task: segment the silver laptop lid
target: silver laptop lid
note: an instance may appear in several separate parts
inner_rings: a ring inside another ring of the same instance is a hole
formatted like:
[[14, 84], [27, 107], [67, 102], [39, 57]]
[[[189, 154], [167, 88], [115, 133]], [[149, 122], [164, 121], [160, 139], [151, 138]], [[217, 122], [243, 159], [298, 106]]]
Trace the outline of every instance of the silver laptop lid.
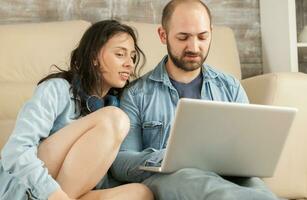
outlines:
[[235, 103], [207, 101], [203, 100], [185, 99], [180, 99], [177, 108], [167, 147], [166, 154], [162, 164], [162, 172], [172, 172], [182, 168], [192, 167], [215, 172], [221, 175], [242, 176], [254, 176], [265, 177], [272, 176], [279, 158], [297, 109], [293, 108]]

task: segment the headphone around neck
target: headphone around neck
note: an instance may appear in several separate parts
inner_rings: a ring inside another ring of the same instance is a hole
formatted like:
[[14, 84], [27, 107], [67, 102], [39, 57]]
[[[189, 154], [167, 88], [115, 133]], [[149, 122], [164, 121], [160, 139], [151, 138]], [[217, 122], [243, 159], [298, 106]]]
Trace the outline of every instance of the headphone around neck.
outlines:
[[80, 80], [79, 79], [75, 79], [73, 82], [73, 85], [74, 83], [76, 87], [78, 92], [78, 96], [80, 97], [81, 101], [84, 101], [86, 105], [87, 110], [91, 113], [97, 111], [97, 110], [106, 106], [114, 106], [119, 107], [120, 105], [118, 97], [108, 94], [102, 98], [96, 95], [89, 95], [84, 92], [81, 86]]

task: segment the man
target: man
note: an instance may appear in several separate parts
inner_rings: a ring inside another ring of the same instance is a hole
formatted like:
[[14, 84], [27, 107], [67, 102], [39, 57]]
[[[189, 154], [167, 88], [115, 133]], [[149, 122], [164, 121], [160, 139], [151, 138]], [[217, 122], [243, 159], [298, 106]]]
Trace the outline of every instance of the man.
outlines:
[[156, 165], [161, 162], [168, 137], [177, 102], [181, 97], [232, 102], [248, 103], [247, 97], [238, 80], [222, 73], [204, 63], [210, 49], [212, 29], [210, 12], [206, 5], [198, 0], [171, 0], [163, 10], [162, 25], [158, 31], [162, 43], [167, 45], [168, 53], [156, 67], [155, 69], [133, 83], [124, 92], [121, 102], [121, 107], [129, 116], [131, 125], [129, 133], [122, 146], [117, 158], [112, 167], [112, 173], [115, 178], [127, 182], [143, 182], [154, 192], [156, 199], [185, 199], [194, 200], [206, 199], [210, 200], [225, 199], [252, 199], [256, 200], [277, 199], [274, 195], [266, 189], [263, 182], [258, 178], [223, 178], [212, 172], [207, 172], [195, 169], [182, 169], [171, 174], [155, 174], [139, 170], [139, 165]]

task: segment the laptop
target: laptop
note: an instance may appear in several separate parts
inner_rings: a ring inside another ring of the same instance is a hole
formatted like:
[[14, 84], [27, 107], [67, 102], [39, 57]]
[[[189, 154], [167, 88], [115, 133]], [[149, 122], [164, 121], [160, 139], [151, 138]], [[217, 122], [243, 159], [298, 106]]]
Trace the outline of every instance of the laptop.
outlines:
[[297, 110], [296, 108], [248, 104], [234, 103], [189, 99], [181, 98], [178, 103], [165, 152], [165, 155], [160, 167], [152, 167], [140, 166], [140, 170], [165, 173], [170, 173], [183, 168], [195, 168], [207, 171], [211, 171], [223, 176], [260, 177], [272, 177], [282, 151]]

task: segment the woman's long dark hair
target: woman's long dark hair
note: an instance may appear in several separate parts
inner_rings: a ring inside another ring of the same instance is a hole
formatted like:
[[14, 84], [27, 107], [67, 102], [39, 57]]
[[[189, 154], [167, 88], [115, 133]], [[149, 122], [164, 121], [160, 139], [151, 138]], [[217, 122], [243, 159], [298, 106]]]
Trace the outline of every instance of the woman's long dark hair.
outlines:
[[[136, 51], [135, 67], [134, 72], [134, 76], [138, 76], [140, 70], [143, 66], [145, 62], [145, 56], [141, 49], [138, 47], [136, 34], [132, 28], [115, 20], [105, 20], [96, 23], [89, 27], [82, 37], [77, 48], [72, 51], [71, 56], [70, 67], [67, 71], [63, 70], [58, 67], [54, 65], [60, 72], [53, 73], [40, 80], [38, 84], [42, 83], [42, 82], [52, 78], [64, 78], [71, 84], [71, 88], [76, 105], [80, 106], [80, 111], [82, 116], [87, 114], [85, 102], [81, 101], [77, 101], [78, 97], [78, 93], [80, 88], [73, 84], [74, 80], [77, 76], [84, 92], [89, 95], [96, 94], [100, 95], [102, 90], [102, 74], [100, 70], [100, 66], [94, 65], [94, 60], [98, 60], [97, 59], [98, 54], [101, 49], [107, 42], [111, 38], [115, 35], [119, 33], [126, 33], [130, 35], [133, 39]], [[114, 95], [120, 95], [123, 88], [112, 88], [109, 93], [111, 93]], [[143, 61], [140, 66], [141, 59]]]

